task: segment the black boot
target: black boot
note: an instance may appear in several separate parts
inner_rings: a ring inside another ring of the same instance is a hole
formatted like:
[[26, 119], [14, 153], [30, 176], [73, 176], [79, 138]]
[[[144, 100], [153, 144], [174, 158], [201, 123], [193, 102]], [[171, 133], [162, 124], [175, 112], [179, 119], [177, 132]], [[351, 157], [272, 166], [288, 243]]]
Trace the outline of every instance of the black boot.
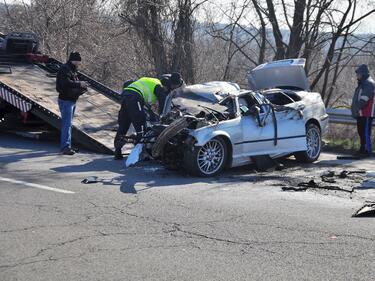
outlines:
[[71, 156], [75, 154], [75, 151], [70, 148], [65, 148], [65, 149], [61, 151], [62, 156], [63, 155], [67, 155]]
[[122, 160], [123, 158], [122, 152], [121, 149], [116, 149], [115, 151], [114, 160]]

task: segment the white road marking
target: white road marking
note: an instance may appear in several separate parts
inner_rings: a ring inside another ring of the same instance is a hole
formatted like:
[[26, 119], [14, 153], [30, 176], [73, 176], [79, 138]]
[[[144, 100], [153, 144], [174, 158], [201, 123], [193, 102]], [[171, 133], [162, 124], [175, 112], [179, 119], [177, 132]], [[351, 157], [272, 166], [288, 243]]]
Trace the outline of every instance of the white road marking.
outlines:
[[0, 181], [23, 185], [32, 187], [46, 190], [51, 191], [68, 194], [73, 194], [76, 192], [69, 191], [67, 190], [50, 187], [38, 184], [30, 183], [23, 181], [16, 180], [8, 178], [0, 177]]

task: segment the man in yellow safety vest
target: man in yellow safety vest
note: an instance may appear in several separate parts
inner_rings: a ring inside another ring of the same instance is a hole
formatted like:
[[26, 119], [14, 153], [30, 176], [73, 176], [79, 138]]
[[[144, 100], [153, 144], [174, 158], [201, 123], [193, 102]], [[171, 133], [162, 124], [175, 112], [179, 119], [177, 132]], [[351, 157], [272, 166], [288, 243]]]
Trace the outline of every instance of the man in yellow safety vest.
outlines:
[[123, 97], [120, 112], [119, 110], [118, 121], [119, 126], [117, 132], [114, 142], [115, 150], [115, 160], [123, 159], [122, 152], [122, 148], [125, 144], [124, 137], [132, 123], [137, 135], [137, 142], [141, 138], [146, 128], [146, 116], [144, 108], [146, 105], [150, 106], [158, 104], [159, 114], [163, 111], [165, 100], [169, 92], [179, 87], [184, 83], [179, 73], [173, 73], [170, 75], [165, 77], [160, 80], [155, 78], [147, 77], [143, 77], [125, 86], [123, 90], [122, 97]]

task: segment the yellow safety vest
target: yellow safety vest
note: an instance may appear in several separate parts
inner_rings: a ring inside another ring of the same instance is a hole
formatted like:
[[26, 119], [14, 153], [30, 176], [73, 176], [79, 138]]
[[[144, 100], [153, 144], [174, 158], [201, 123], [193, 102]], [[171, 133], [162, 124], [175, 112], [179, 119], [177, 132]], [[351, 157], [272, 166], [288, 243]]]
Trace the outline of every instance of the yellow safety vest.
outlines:
[[151, 105], [156, 103], [157, 99], [157, 98], [154, 92], [156, 86], [161, 84], [160, 80], [155, 78], [146, 77], [142, 77], [125, 88], [124, 90], [129, 90], [134, 91], [140, 94], [143, 98], [145, 102]]

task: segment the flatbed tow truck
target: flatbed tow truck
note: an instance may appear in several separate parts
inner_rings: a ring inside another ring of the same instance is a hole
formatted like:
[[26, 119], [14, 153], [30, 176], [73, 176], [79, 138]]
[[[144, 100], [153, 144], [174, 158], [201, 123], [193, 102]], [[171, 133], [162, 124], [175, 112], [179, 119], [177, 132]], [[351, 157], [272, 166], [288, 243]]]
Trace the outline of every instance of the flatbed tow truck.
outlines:
[[[55, 88], [56, 74], [62, 63], [55, 59], [38, 53], [38, 41], [34, 33], [12, 32], [6, 35], [0, 35], [0, 106], [0, 114], [4, 105], [9, 106], [18, 111], [25, 123], [30, 116], [34, 116], [58, 130], [60, 129], [61, 117], [57, 102], [58, 94]], [[113, 142], [116, 131], [118, 112], [120, 108], [120, 94], [85, 74], [80, 72], [79, 79], [88, 82], [90, 86], [88, 92], [81, 96], [77, 103], [76, 113], [74, 118], [72, 135], [73, 141], [93, 151], [112, 155], [114, 150]], [[3, 118], [3, 122], [7, 122], [6, 118]]]

